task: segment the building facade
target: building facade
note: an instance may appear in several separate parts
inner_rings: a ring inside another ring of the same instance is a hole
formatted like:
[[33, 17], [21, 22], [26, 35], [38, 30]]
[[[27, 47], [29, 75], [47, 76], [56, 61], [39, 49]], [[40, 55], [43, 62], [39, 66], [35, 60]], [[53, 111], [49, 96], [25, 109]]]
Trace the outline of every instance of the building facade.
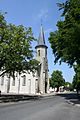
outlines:
[[15, 78], [11, 77], [10, 77], [7, 75], [6, 74], [0, 77], [0, 89], [1, 93], [6, 94], [8, 93], [13, 94], [37, 94], [39, 93], [44, 94], [48, 92], [49, 90], [49, 84], [48, 69], [47, 51], [47, 47], [48, 48], [45, 43], [45, 40], [44, 33], [42, 25], [41, 24], [41, 28], [38, 40], [37, 46], [35, 47], [36, 51], [36, 60], [40, 61], [39, 62], [38, 69], [35, 73], [34, 75], [32, 72], [26, 71], [26, 72], [19, 75], [19, 73], [15, 72]]

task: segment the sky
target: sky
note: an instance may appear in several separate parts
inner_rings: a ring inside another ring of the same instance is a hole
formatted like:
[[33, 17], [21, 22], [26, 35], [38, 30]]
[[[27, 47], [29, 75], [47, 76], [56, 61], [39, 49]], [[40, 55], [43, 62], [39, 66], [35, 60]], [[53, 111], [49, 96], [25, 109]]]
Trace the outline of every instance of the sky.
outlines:
[[[45, 34], [45, 40], [46, 44], [48, 47], [48, 56], [47, 54], [48, 60], [49, 72], [49, 76], [51, 76], [51, 75], [54, 70], [58, 70], [62, 71], [64, 79], [69, 82], [73, 82], [72, 81], [74, 74], [74, 70], [67, 65], [66, 63], [62, 63], [60, 66], [58, 62], [55, 66], [54, 61], [54, 55], [52, 54], [52, 50], [50, 46], [50, 44], [48, 40], [49, 36], [49, 33], [54, 31], [58, 29], [57, 28], [56, 25], [57, 21], [62, 19], [61, 16], [61, 11], [58, 10], [58, 7], [56, 3], [64, 2], [66, 0], [0, 0], [0, 11], [3, 12], [7, 12], [7, 15], [6, 13], [5, 18], [8, 23], [12, 23], [16, 25], [24, 25], [26, 27], [32, 27], [33, 35], [36, 37], [34, 38], [38, 38], [40, 30], [41, 21], [42, 19], [42, 22]], [[35, 42], [34, 44], [31, 45], [33, 45], [33, 49], [35, 48], [36, 44]]]

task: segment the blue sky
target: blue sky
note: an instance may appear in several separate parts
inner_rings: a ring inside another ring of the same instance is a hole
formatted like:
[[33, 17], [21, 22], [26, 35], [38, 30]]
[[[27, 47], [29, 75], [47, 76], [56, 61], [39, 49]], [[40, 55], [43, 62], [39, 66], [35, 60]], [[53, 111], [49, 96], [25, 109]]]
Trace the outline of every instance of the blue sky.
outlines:
[[[48, 47], [48, 58], [49, 70], [49, 74], [50, 76], [54, 69], [55, 70], [61, 70], [63, 73], [63, 75], [66, 81], [70, 81], [71, 83], [74, 73], [74, 72], [72, 68], [69, 68], [69, 66], [66, 66], [68, 65], [64, 63], [61, 65], [58, 64], [54, 65], [54, 55], [52, 53], [52, 48], [51, 50], [50, 45], [48, 41], [49, 34], [51, 31], [55, 31], [57, 29], [56, 25], [57, 21], [61, 19], [60, 14], [61, 16], [61, 12], [59, 11], [57, 6], [56, 3], [61, 2], [66, 0], [0, 0], [0, 10], [3, 12], [7, 12], [7, 14], [5, 16], [8, 23], [12, 23], [17, 25], [21, 25], [21, 24], [27, 27], [32, 27], [33, 33], [36, 38], [38, 38], [38, 37], [40, 30], [41, 18], [43, 22], [43, 25], [45, 33], [46, 44]], [[34, 46], [33, 47], [37, 44], [36, 43], [32, 45]]]

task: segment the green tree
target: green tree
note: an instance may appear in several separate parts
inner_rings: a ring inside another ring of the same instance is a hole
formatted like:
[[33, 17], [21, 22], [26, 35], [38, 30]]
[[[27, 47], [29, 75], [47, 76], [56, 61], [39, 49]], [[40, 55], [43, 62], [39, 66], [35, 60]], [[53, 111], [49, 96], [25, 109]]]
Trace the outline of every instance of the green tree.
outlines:
[[59, 91], [59, 87], [62, 86], [64, 86], [65, 81], [63, 77], [62, 72], [58, 70], [54, 71], [53, 72], [51, 75], [50, 82], [50, 86], [53, 88], [57, 87], [57, 91]]
[[30, 28], [31, 27], [27, 28], [22, 25], [17, 26], [13, 24], [7, 24], [7, 23], [3, 14], [1, 12], [0, 15], [0, 69], [1, 73], [0, 76], [4, 74], [5, 73], [14, 74], [15, 71], [19, 72], [19, 73], [25, 70], [29, 70], [33, 71], [37, 68], [38, 62], [34, 59], [33, 58], [33, 51], [31, 46], [31, 42], [35, 40], [32, 33], [32, 29]]
[[65, 90], [68, 90], [73, 91], [73, 87], [72, 83], [68, 82], [65, 82], [64, 86]]
[[74, 74], [72, 85], [73, 83], [73, 88], [77, 90], [77, 95], [79, 93], [80, 87], [80, 65], [75, 65], [74, 68], [75, 72], [75, 76]]
[[60, 64], [61, 62], [65, 62], [69, 64], [67, 65], [73, 66], [74, 63], [80, 64], [80, 0], [66, 0], [66, 2], [64, 3], [58, 3], [59, 9], [60, 10], [64, 11], [63, 12], [61, 16], [63, 17], [63, 21], [61, 21], [61, 20], [57, 22], [58, 31], [57, 29], [55, 32], [51, 32], [50, 34], [49, 41], [51, 45], [55, 58], [55, 61], [53, 62], [57, 63], [59, 60]]

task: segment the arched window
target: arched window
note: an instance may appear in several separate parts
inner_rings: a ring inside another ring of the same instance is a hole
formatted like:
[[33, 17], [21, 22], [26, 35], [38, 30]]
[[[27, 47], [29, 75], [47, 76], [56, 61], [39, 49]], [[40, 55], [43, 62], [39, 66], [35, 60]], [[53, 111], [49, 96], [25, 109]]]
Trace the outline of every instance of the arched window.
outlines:
[[12, 86], [15, 86], [15, 77], [14, 77], [12, 82]]
[[26, 84], [26, 76], [24, 74], [22, 77], [22, 86], [25, 86]]
[[1, 86], [5, 85], [4, 84], [4, 74], [1, 78]]
[[40, 50], [38, 50], [38, 56], [40, 56]]

